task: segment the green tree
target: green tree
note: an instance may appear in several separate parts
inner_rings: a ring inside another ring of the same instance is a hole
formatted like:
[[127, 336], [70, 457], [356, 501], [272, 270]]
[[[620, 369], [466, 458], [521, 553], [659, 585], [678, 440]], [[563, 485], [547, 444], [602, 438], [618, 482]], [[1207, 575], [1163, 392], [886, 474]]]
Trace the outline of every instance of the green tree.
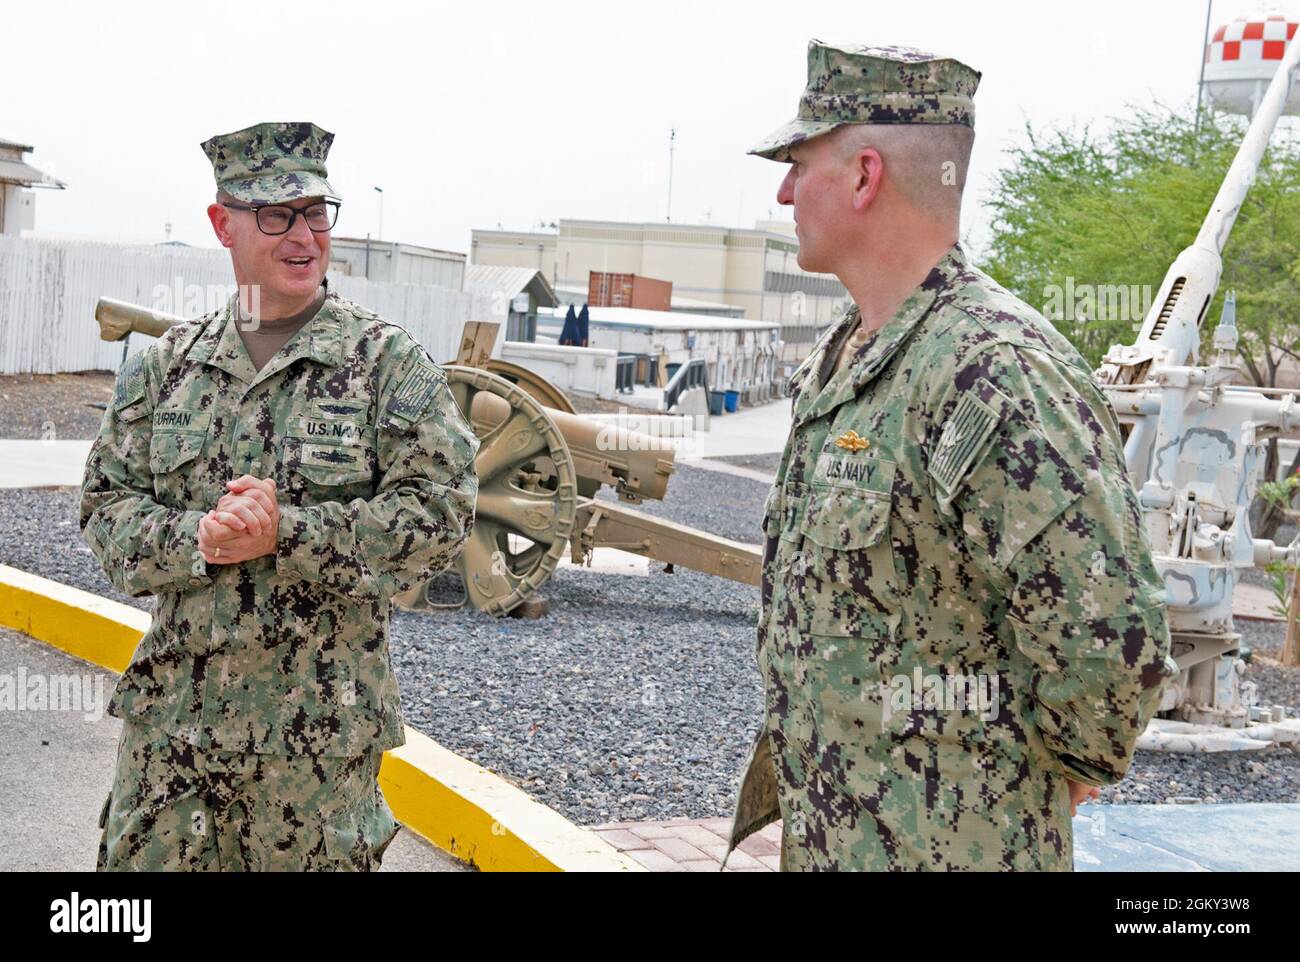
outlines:
[[[1007, 288], [1040, 309], [1095, 366], [1113, 343], [1131, 344], [1173, 258], [1194, 240], [1246, 131], [1246, 119], [1222, 113], [1203, 113], [1198, 131], [1193, 111], [1155, 107], [1104, 123], [1101, 134], [1090, 129], [1038, 131], [1026, 124], [1027, 144], [1011, 149], [1008, 164], [996, 179], [988, 204], [994, 218], [986, 269]], [[1202, 326], [1201, 357], [1206, 359], [1226, 291], [1236, 290], [1239, 364], [1245, 382], [1273, 388], [1286, 358], [1300, 365], [1300, 143], [1281, 130], [1275, 134], [1224, 251], [1224, 275]], [[1282, 517], [1277, 507], [1261, 501], [1255, 527], [1258, 536], [1270, 537]], [[1264, 477], [1277, 476], [1276, 443], [1270, 443]], [[1059, 296], [1070, 289], [1077, 293], [1073, 301]]]

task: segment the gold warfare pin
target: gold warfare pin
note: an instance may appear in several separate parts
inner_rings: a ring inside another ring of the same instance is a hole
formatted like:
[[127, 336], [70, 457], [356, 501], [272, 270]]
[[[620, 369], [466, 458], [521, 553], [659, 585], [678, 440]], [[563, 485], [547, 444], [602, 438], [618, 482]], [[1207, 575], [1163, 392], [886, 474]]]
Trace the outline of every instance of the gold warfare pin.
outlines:
[[860, 436], [854, 430], [850, 430], [835, 440], [836, 446], [849, 451], [859, 451], [867, 449], [871, 443], [868, 440]]

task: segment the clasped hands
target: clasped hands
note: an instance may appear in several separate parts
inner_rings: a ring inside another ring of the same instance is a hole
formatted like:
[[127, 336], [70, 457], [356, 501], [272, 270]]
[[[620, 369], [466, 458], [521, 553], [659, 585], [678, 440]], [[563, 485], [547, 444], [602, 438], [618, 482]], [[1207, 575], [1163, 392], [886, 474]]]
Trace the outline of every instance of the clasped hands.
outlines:
[[274, 478], [260, 479], [248, 474], [227, 482], [228, 492], [220, 498], [216, 506], [200, 520], [198, 531], [198, 548], [205, 561], [214, 564], [234, 564], [275, 553], [276, 549], [279, 514]]

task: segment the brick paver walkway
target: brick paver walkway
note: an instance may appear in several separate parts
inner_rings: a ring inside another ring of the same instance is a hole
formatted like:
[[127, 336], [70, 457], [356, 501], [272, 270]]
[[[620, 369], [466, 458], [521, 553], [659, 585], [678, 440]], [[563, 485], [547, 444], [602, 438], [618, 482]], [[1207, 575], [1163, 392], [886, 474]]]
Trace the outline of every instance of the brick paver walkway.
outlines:
[[[726, 818], [695, 820], [683, 818], [657, 822], [613, 823], [595, 827], [594, 831], [604, 840], [653, 871], [719, 871], [732, 821]], [[777, 871], [779, 867], [780, 837], [781, 826], [778, 821], [746, 839], [728, 859], [726, 871]]]
[[1254, 584], [1239, 583], [1234, 587], [1233, 600], [1233, 616], [1256, 620], [1282, 622], [1283, 618], [1271, 610], [1278, 602], [1271, 590]]

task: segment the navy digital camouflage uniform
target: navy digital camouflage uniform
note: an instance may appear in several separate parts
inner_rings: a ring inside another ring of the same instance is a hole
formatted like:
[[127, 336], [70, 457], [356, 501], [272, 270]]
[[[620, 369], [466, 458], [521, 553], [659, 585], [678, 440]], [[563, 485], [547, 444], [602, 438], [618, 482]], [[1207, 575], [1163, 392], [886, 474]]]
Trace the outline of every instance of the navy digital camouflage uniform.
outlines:
[[[765, 551], [756, 655], [766, 689], [766, 712], [740, 787], [730, 845], [781, 816], [783, 870], [1068, 870], [1073, 867], [1068, 779], [1092, 785], [1112, 784], [1125, 774], [1135, 742], [1158, 706], [1162, 683], [1174, 674], [1161, 580], [1154, 567], [1114, 410], [1076, 349], [1043, 317], [968, 263], [960, 245], [952, 247], [888, 322], [834, 374], [839, 347], [860, 322], [856, 306], [827, 331], [792, 378], [793, 426], [764, 514]], [[841, 57], [917, 63], [916, 52], [810, 49], [810, 75]], [[973, 707], [976, 684], [995, 694], [985, 711]], [[891, 69], [876, 63], [858, 77]], [[763, 156], [781, 154], [769, 139]]]
[[[390, 600], [450, 565], [471, 531], [477, 484], [474, 459], [479, 444], [452, 397], [441, 369], [406, 331], [328, 290], [321, 309], [260, 371], [255, 370], [235, 326], [235, 297], [218, 313], [175, 326], [125, 365], [86, 466], [79, 513], [84, 536], [116, 588], [131, 596], [156, 595], [152, 624], [114, 690], [108, 711], [124, 721], [113, 789], [101, 815], [100, 869], [373, 868], [398, 828], [375, 782], [383, 750], [404, 744], [403, 719], [388, 646]], [[226, 493], [225, 482], [245, 474], [274, 478], [280, 514], [275, 553], [233, 565], [208, 564], [197, 548], [198, 521]]]

